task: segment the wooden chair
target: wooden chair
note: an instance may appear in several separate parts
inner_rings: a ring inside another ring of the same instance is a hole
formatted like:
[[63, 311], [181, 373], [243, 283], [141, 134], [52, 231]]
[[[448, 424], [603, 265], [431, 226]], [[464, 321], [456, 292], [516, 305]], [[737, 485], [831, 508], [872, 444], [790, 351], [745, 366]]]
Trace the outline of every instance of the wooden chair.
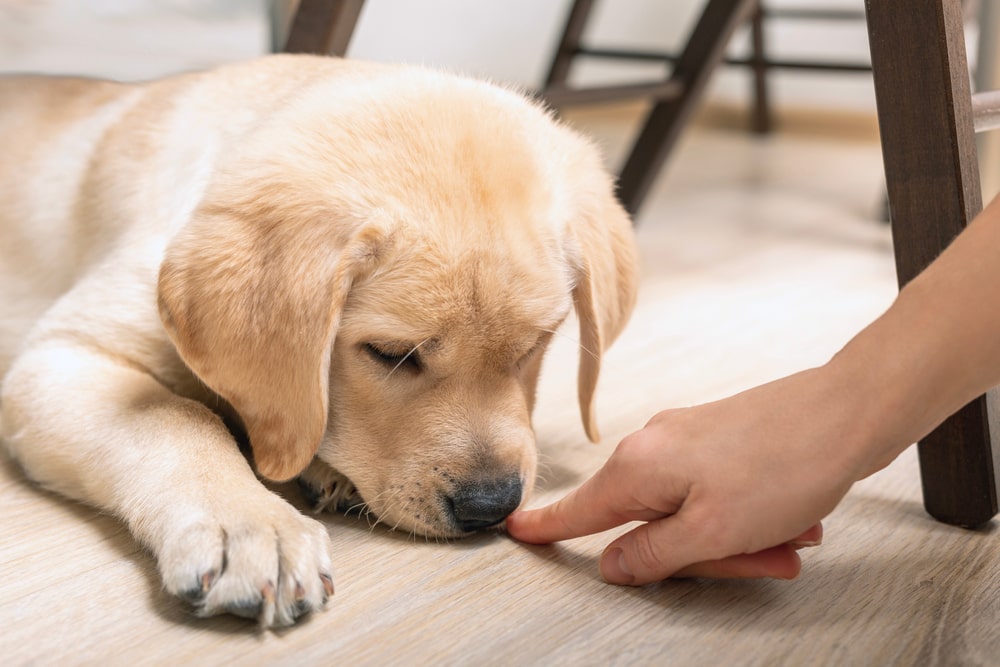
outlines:
[[[866, 0], [868, 28], [898, 279], [901, 286], [921, 272], [982, 209], [974, 133], [974, 114], [965, 49], [961, 0], [907, 0], [906, 4], [884, 0]], [[979, 527], [996, 515], [998, 508], [997, 470], [1000, 466], [1000, 393], [994, 390], [966, 406], [918, 444], [925, 507], [932, 516], [947, 523], [968, 527]], [[996, 97], [986, 94], [976, 97], [985, 119]], [[999, 304], [983, 304], [983, 308], [995, 308]]]
[[[748, 68], [752, 73], [753, 87], [750, 127], [756, 133], [765, 134], [773, 128], [771, 107], [767, 79], [771, 69], [812, 70], [826, 72], [870, 72], [871, 64], [832, 58], [774, 58], [767, 53], [765, 24], [779, 21], [804, 23], [827, 22], [858, 22], [860, 28], [866, 18], [860, 3], [857, 9], [814, 6], [803, 1], [800, 6], [785, 6], [771, 7], [762, 0], [753, 0], [749, 12], [750, 33], [751, 37], [749, 55], [741, 57], [724, 56], [721, 62], [728, 65]], [[556, 103], [601, 99], [600, 95], [589, 95], [580, 90], [576, 97], [565, 98], [560, 89], [565, 87], [572, 63], [579, 57], [676, 64], [680, 55], [671, 52], [618, 48], [596, 47], [582, 43], [582, 35], [595, 4], [594, 0], [574, 0], [557, 50], [541, 93]], [[659, 88], [655, 82], [646, 86], [610, 87], [612, 91], [628, 96], [645, 94], [653, 98], [663, 92], [674, 94], [669, 85]]]
[[[637, 213], [679, 136], [701, 99], [709, 76], [725, 58], [725, 50], [735, 29], [747, 21], [758, 6], [758, 0], [708, 0], [685, 45], [677, 56], [629, 51], [589, 49], [582, 46], [581, 38], [595, 0], [574, 0], [558, 47], [540, 96], [556, 107], [568, 104], [644, 97], [652, 100], [653, 104], [644, 121], [621, 171], [618, 181], [618, 195], [627, 211], [633, 215]], [[630, 59], [670, 61], [674, 64], [667, 79], [646, 83], [573, 89], [566, 84], [573, 60], [580, 55]]]
[[[865, 0], [898, 275], [901, 286], [921, 271], [982, 208], [974, 141], [974, 105], [1000, 119], [1000, 96], [971, 96], [964, 43], [961, 0]], [[643, 96], [655, 100], [621, 173], [619, 194], [628, 211], [635, 214], [695, 107], [711, 72], [723, 61], [725, 48], [733, 31], [758, 9], [758, 0], [708, 0], [668, 79], [648, 83], [571, 90], [565, 83], [572, 57], [580, 53], [580, 38], [594, 0], [575, 0], [542, 95], [555, 105]], [[926, 510], [940, 521], [967, 527], [981, 526], [997, 514], [998, 482], [996, 472], [1000, 464], [1000, 392], [992, 391], [961, 410], [918, 444]], [[285, 50], [344, 55], [364, 0], [301, 0]]]
[[857, 62], [835, 59], [772, 58], [767, 53], [765, 35], [765, 23], [779, 21], [815, 22], [820, 21], [845, 23], [858, 22], [859, 26], [864, 23], [865, 15], [862, 9], [813, 7], [803, 2], [801, 7], [771, 7], [759, 0], [751, 21], [751, 49], [749, 58], [726, 59], [727, 64], [748, 66], [752, 70], [754, 82], [750, 125], [752, 130], [759, 134], [766, 134], [773, 129], [772, 112], [767, 82], [768, 72], [773, 69], [808, 70], [826, 72], [871, 72], [871, 65], [867, 62]]

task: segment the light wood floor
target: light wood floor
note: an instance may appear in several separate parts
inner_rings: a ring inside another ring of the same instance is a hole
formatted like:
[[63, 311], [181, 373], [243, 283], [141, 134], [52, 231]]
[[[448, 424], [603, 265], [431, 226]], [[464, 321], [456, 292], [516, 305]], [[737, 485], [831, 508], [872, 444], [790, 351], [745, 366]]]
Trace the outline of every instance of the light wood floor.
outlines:
[[[600, 581], [595, 561], [611, 533], [548, 547], [527, 547], [497, 533], [444, 544], [370, 528], [364, 519], [332, 515], [326, 518], [337, 555], [336, 594], [327, 610], [286, 631], [262, 634], [249, 622], [227, 617], [200, 620], [160, 590], [153, 562], [113, 519], [31, 487], [6, 459], [0, 466], [0, 661], [4, 665], [370, 664], [521, 665], [1000, 665], [1000, 543], [995, 526], [975, 533], [934, 523], [921, 510], [917, 466], [911, 450], [888, 469], [857, 485], [826, 523], [825, 545], [804, 552], [804, 574], [794, 582], [674, 581], [637, 589], [610, 587]], [[588, 445], [576, 416], [574, 342], [562, 339], [547, 361], [536, 419], [544, 476], [537, 501], [555, 498], [586, 478], [624, 436], [660, 409], [709, 400], [826, 360], [848, 337], [887, 306], [895, 293], [888, 228], [875, 220], [881, 195], [879, 154], [870, 133], [789, 131], [761, 141], [735, 131], [703, 128], [688, 133], [638, 223], [645, 266], [641, 298], [632, 323], [606, 361], [598, 413], [605, 441]], [[575, 114], [575, 121], [602, 137], [613, 157], [620, 154], [625, 116], [603, 110]]]

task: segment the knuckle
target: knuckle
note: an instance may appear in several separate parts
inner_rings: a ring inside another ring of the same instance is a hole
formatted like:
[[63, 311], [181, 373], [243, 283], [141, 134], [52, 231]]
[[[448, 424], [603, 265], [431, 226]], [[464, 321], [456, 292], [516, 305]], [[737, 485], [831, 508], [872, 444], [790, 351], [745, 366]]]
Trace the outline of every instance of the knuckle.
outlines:
[[627, 436], [620, 442], [609, 461], [609, 466], [619, 466], [625, 468], [631, 468], [648, 464], [649, 457], [653, 452], [653, 444], [643, 431], [638, 431]]
[[660, 428], [669, 427], [677, 423], [681, 419], [685, 413], [683, 410], [675, 409], [667, 409], [654, 414], [647, 422], [645, 428], [654, 427]]

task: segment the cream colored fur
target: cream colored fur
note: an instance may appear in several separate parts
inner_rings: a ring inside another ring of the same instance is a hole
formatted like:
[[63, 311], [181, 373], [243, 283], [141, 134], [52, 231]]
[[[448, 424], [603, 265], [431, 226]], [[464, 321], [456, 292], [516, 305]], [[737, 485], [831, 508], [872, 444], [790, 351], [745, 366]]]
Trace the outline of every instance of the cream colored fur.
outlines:
[[[630, 224], [593, 147], [521, 96], [494, 86], [422, 69], [301, 56], [276, 56], [142, 85], [41, 77], [0, 78], [0, 306], [3, 442], [31, 478], [47, 487], [118, 515], [156, 558], [166, 589], [193, 602], [202, 614], [232, 612], [282, 626], [323, 605], [332, 590], [332, 559], [325, 527], [265, 488], [258, 477], [283, 481], [300, 475], [321, 506], [357, 499], [388, 525], [430, 536], [458, 536], [477, 523], [457, 520], [457, 493], [490, 494], [505, 479], [521, 503], [533, 485], [536, 459], [530, 415], [542, 356], [549, 339], [574, 305], [581, 325], [580, 402], [586, 433], [597, 439], [592, 403], [602, 354], [624, 325], [635, 299], [635, 253]], [[242, 433], [251, 444], [246, 456], [236, 444]]]

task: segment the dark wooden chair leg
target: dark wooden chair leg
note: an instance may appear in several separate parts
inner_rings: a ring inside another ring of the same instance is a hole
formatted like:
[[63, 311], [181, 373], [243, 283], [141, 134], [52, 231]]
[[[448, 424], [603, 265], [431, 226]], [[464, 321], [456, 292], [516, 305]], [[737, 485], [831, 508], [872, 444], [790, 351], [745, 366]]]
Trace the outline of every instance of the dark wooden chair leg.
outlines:
[[364, 4], [364, 0], [300, 0], [283, 51], [291, 53], [308, 53], [326, 55], [344, 56], [355, 28], [359, 16]]
[[709, 0], [675, 65], [671, 77], [684, 85], [683, 94], [656, 103], [649, 113], [620, 175], [618, 194], [626, 210], [633, 215], [637, 212], [684, 126], [700, 100], [709, 76], [724, 58], [726, 47], [735, 28], [747, 20], [748, 14], [756, 4], [756, 0]]
[[763, 135], [771, 132], [773, 126], [767, 82], [768, 68], [766, 53], [764, 29], [764, 10], [762, 0], [757, 0], [751, 21], [751, 53], [750, 64], [752, 72], [754, 85], [753, 96], [753, 104], [751, 112], [751, 128], [754, 133]]
[[[982, 208], [974, 138], [968, 73], [963, 34], [962, 8], [959, 0], [908, 0], [902, 12], [898, 3], [881, 0], [866, 0], [866, 7], [876, 95], [899, 283], [904, 285], [930, 263]], [[996, 471], [1000, 463], [1000, 445], [994, 445], [1000, 425], [998, 395], [995, 390], [966, 406], [918, 444], [925, 506], [930, 515], [946, 523], [969, 527], [981, 526], [996, 515], [998, 493]]]
[[582, 34], [594, 4], [594, 0], [574, 0], [569, 13], [560, 42], [558, 46], [544, 84], [546, 89], [565, 85], [574, 58], [580, 45]]

